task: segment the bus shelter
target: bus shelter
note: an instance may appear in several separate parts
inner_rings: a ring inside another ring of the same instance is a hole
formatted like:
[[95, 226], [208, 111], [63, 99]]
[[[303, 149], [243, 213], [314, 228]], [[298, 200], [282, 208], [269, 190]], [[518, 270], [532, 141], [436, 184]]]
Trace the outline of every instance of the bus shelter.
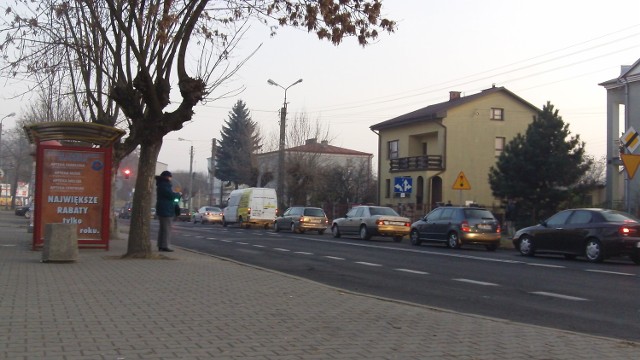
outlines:
[[36, 146], [36, 164], [34, 209], [33, 250], [40, 249], [44, 243], [44, 230], [46, 224], [64, 223], [76, 225], [79, 248], [103, 248], [108, 251], [109, 244], [112, 154], [113, 144], [124, 135], [125, 131], [111, 127], [93, 123], [75, 122], [49, 122], [24, 126], [30, 142]]

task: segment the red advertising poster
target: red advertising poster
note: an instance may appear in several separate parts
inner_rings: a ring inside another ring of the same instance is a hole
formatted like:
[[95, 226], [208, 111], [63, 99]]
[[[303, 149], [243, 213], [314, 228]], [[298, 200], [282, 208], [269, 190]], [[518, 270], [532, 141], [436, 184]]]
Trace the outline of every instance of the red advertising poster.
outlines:
[[108, 248], [109, 230], [109, 216], [110, 188], [109, 184], [111, 161], [111, 149], [52, 146], [39, 146], [36, 173], [37, 193], [35, 206], [36, 210], [34, 237], [34, 248], [42, 245], [44, 241], [44, 232], [45, 224], [52, 223], [69, 223], [77, 225], [79, 247], [103, 247]]

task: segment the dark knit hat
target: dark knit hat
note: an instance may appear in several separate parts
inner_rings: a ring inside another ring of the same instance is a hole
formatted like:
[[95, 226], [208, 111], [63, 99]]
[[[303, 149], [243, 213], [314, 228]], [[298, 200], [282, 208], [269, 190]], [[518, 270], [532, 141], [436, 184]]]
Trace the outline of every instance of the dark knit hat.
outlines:
[[172, 177], [172, 173], [168, 171], [164, 171], [159, 175], [162, 177]]

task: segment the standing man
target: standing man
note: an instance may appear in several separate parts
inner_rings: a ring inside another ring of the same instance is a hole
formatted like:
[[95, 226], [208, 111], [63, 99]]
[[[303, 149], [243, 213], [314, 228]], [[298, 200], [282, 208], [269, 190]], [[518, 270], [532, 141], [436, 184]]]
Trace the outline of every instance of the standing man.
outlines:
[[169, 248], [171, 225], [172, 220], [176, 215], [175, 211], [176, 201], [180, 199], [181, 193], [173, 191], [171, 182], [172, 176], [171, 172], [167, 171], [163, 171], [160, 175], [155, 177], [156, 181], [157, 198], [156, 209], [156, 213], [159, 220], [159, 228], [157, 244], [158, 246], [158, 250], [162, 252], [172, 252], [173, 250]]

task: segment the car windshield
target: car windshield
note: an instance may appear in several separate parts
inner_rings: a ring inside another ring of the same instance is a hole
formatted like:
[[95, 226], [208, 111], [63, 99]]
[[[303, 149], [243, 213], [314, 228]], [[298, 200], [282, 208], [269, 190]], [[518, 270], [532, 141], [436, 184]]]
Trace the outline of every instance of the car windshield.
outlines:
[[493, 214], [489, 211], [484, 209], [465, 209], [464, 211], [466, 219], [478, 219], [489, 220], [493, 220], [494, 218]]
[[607, 222], [640, 222], [638, 219], [629, 214], [613, 210], [607, 210], [609, 211], [604, 211], [601, 213]]
[[400, 216], [397, 212], [390, 208], [386, 207], [370, 207], [370, 213], [372, 216], [377, 215], [397, 216]]
[[216, 207], [209, 207], [205, 209], [207, 210], [205, 211], [214, 212], [221, 212], [221, 209]]
[[304, 214], [305, 216], [324, 217], [325, 215], [323, 210], [321, 209], [310, 209], [308, 208], [304, 210]]

